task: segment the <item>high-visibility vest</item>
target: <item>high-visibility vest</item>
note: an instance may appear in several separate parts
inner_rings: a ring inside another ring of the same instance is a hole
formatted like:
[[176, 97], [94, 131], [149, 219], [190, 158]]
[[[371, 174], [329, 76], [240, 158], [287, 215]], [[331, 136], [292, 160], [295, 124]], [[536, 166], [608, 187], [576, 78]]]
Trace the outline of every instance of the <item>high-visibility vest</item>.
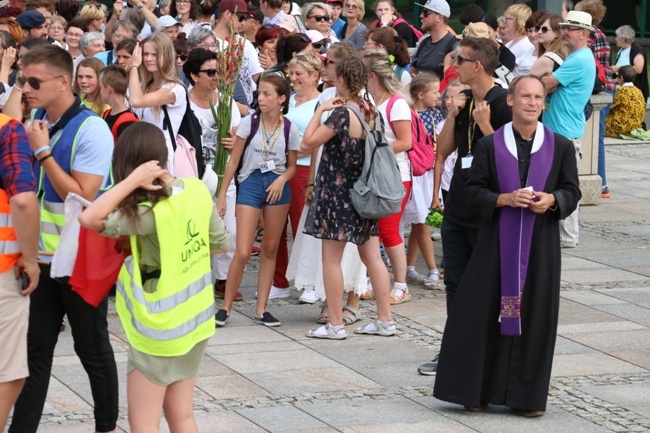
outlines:
[[184, 191], [157, 202], [153, 209], [160, 247], [161, 272], [155, 293], [144, 292], [140, 263], [140, 250], [137, 236], [131, 236], [132, 257], [127, 258], [120, 272], [117, 285], [116, 308], [130, 344], [138, 351], [152, 355], [167, 357], [184, 355], [192, 349], [195, 344], [212, 336], [215, 331], [214, 317], [215, 311], [212, 285], [209, 234], [211, 213], [214, 206], [209, 192], [200, 179], [184, 178]]
[[[40, 217], [41, 249], [50, 252], [54, 252], [59, 244], [61, 232], [65, 223], [65, 212], [64, 203], [65, 197], [60, 198], [38, 160], [33, 163], [38, 185], [37, 189], [40, 200]], [[50, 151], [57, 163], [68, 175], [72, 175], [72, 167], [80, 133], [85, 124], [93, 117], [98, 117], [94, 112], [84, 109], [75, 115], [65, 126], [57, 137], [49, 140]], [[32, 110], [31, 119], [43, 119], [44, 109]], [[109, 181], [101, 188], [100, 193], [112, 185], [112, 169], [109, 174]]]
[[[0, 188], [0, 273], [5, 272], [12, 268], [21, 255], [20, 249], [12, 223], [11, 209], [8, 195], [5, 190]], [[12, 120], [12, 118], [0, 113], [0, 129]]]

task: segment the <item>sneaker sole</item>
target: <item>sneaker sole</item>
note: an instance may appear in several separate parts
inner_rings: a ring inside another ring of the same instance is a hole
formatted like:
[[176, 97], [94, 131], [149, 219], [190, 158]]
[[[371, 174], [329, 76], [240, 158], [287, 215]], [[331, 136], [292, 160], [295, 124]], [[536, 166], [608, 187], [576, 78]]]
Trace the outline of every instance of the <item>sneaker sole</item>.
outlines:
[[255, 322], [262, 325], [263, 325], [267, 327], [277, 327], [281, 326], [281, 322], [270, 323], [260, 322]]
[[313, 338], [327, 340], [343, 340], [347, 338], [347, 335], [339, 335], [335, 336], [327, 335], [322, 336], [320, 335], [311, 335], [306, 333], [305, 336], [309, 338]]
[[319, 301], [317, 300], [307, 300], [300, 298], [299, 300], [299, 304], [314, 304]]
[[436, 374], [436, 372], [435, 371], [431, 372], [428, 372], [422, 371], [419, 369], [417, 370], [420, 375], [431, 376], [435, 376]]

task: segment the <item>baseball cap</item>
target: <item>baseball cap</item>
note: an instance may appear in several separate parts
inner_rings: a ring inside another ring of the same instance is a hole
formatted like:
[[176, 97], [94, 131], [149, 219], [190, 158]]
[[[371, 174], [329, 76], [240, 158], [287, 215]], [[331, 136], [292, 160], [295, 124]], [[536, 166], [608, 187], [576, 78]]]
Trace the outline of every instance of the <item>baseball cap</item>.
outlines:
[[248, 5], [248, 11], [253, 13], [252, 14], [250, 18], [254, 19], [260, 23], [258, 24], [263, 24], [264, 19], [264, 15], [260, 9], [254, 6], [250, 5]]
[[253, 15], [253, 12], [248, 10], [246, 2], [243, 0], [222, 0], [219, 4], [218, 8], [219, 16], [226, 11], [233, 13], [237, 12], [236, 13], [240, 15]]
[[292, 15], [282, 14], [276, 23], [278, 26], [286, 30], [290, 33], [293, 33], [297, 31], [297, 25], [296, 18]]
[[168, 15], [164, 15], [157, 19], [156, 24], [156, 29], [157, 31], [162, 29], [165, 28], [171, 27], [175, 25], [180, 26], [182, 26], [182, 24], [172, 17]]
[[424, 4], [415, 3], [422, 7], [432, 11], [448, 18], [450, 17], [450, 7], [446, 0], [429, 0]]
[[464, 29], [462, 33], [456, 36], [459, 40], [467, 37], [478, 38], [486, 38], [491, 39], [490, 31], [489, 30], [489, 26], [485, 23], [481, 22], [469, 23], [465, 29]]
[[28, 30], [42, 26], [46, 21], [44, 16], [40, 12], [33, 10], [23, 12], [16, 17], [16, 20], [22, 29]]
[[327, 0], [326, 3], [328, 4], [332, 4], [337, 3], [341, 5], [345, 4], [344, 3], [343, 0]]
[[310, 39], [312, 43], [316, 43], [321, 41], [325, 39], [326, 39], [330, 40], [320, 32], [315, 30], [309, 30], [304, 33], [310, 38]]

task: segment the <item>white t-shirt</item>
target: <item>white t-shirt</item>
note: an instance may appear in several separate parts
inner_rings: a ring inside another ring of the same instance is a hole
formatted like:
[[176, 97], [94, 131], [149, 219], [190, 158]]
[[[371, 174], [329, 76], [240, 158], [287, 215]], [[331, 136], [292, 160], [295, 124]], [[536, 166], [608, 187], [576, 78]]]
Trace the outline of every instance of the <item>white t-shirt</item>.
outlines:
[[[175, 100], [172, 104], [168, 104], [167, 108], [174, 133], [174, 138], [177, 134], [187, 106], [186, 93], [185, 87], [177, 83], [167, 83], [161, 87], [168, 88], [175, 94]], [[150, 123], [158, 127], [162, 130], [166, 140], [169, 155], [172, 156], [174, 152], [171, 142], [169, 131], [165, 130], [163, 126], [164, 118], [164, 112], [158, 107], [154, 110], [153, 106], [144, 108], [134, 109], [135, 114], [143, 121]], [[167, 166], [169, 171], [172, 176], [174, 175], [173, 157], [169, 157]]]
[[529, 72], [537, 58], [535, 55], [535, 47], [526, 36], [525, 37], [515, 44], [512, 43], [515, 41], [511, 41], [505, 46], [516, 56], [516, 66], [512, 73], [516, 76], [525, 75]]
[[[216, 151], [217, 127], [211, 108], [204, 109], [199, 107], [190, 100], [190, 106], [194, 114], [197, 118], [202, 128], [203, 159], [205, 163], [214, 165]], [[237, 127], [241, 122], [241, 115], [235, 103], [232, 99], [231, 106], [232, 113], [231, 120], [230, 129]], [[215, 107], [215, 112], [217, 111], [218, 103]]]
[[[391, 110], [390, 117], [391, 122], [406, 120], [411, 121], [411, 113], [409, 105], [403, 98], [400, 98], [394, 102]], [[406, 153], [403, 151], [395, 154], [401, 176], [402, 182], [411, 181], [411, 169], [410, 162]], [[379, 105], [378, 109], [384, 121], [385, 129], [384, 134], [389, 144], [391, 144], [398, 139], [397, 138], [388, 123], [387, 108], [388, 104], [388, 100]]]
[[[261, 123], [256, 134], [251, 140], [249, 145], [242, 156], [242, 167], [239, 173], [238, 182], [242, 182], [253, 172], [260, 169], [260, 164], [264, 162], [273, 161], [275, 165], [274, 173], [281, 174], [286, 171], [286, 159], [284, 126], [281, 122], [277, 128], [275, 135], [272, 131], [267, 131], [267, 136], [270, 140], [269, 145], [265, 146], [262, 137], [263, 133]], [[296, 125], [292, 123], [290, 128], [288, 149], [296, 151], [300, 149], [300, 134]], [[253, 115], [249, 115], [241, 120], [236, 136], [247, 139], [250, 134]]]

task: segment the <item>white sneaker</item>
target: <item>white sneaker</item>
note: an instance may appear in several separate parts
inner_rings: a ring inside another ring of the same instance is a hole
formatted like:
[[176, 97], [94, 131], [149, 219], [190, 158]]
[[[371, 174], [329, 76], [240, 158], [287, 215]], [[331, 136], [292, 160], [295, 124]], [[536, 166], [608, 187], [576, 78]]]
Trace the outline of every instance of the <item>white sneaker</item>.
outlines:
[[[291, 289], [289, 288], [279, 288], [272, 285], [268, 299], [268, 300], [277, 299], [282, 299], [289, 298], [291, 295]], [[255, 298], [257, 299], [258, 295], [257, 291], [255, 294]]]
[[319, 300], [316, 294], [315, 289], [311, 288], [313, 289], [304, 289], [300, 297], [299, 298], [299, 303], [304, 304], [313, 304], [317, 302]]

